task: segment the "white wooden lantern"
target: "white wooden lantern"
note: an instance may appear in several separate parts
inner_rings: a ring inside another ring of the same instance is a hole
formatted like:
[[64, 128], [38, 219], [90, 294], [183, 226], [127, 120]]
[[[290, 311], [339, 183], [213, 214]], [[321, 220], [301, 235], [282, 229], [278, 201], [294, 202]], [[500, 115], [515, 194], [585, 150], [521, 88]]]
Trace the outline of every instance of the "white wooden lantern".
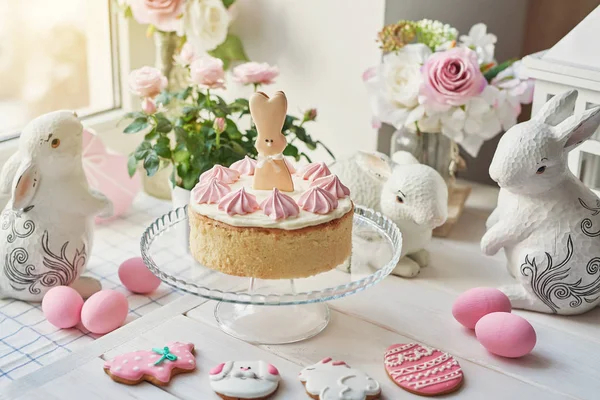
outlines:
[[[535, 80], [535, 86], [532, 110], [533, 116], [545, 102], [553, 96], [570, 89], [577, 89], [579, 93], [575, 109], [575, 113], [595, 106], [600, 105], [600, 51], [597, 51], [596, 43], [600, 29], [600, 6], [593, 11], [578, 25], [554, 46], [547, 50], [527, 56], [523, 61], [528, 75]], [[591, 138], [569, 154], [568, 164], [571, 171], [600, 197], [600, 129]]]

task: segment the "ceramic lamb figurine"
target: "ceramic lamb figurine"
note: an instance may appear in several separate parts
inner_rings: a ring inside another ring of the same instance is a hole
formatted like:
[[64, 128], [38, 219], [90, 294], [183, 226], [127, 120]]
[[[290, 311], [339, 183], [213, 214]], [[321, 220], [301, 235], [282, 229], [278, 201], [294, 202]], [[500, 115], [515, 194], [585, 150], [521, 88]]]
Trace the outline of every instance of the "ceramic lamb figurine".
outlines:
[[20, 138], [18, 151], [9, 158], [2, 170], [0, 177], [0, 191], [11, 196], [0, 217], [0, 259], [4, 263], [0, 272], [0, 298], [7, 297], [30, 301], [40, 301], [45, 293], [54, 286], [75, 284], [86, 265], [92, 244], [93, 217], [99, 213], [111, 214], [111, 204], [103, 195], [90, 190], [82, 166], [82, 125], [72, 111], [57, 111], [36, 118], [25, 127]]
[[335, 163], [331, 169], [346, 184], [351, 188], [353, 202], [382, 212], [397, 224], [403, 235], [402, 258], [392, 273], [406, 277], [412, 277], [418, 274], [421, 268], [428, 264], [429, 256], [425, 248], [431, 240], [433, 229], [446, 222], [448, 193], [444, 180], [433, 168], [419, 163], [409, 152], [397, 152], [392, 157], [392, 161], [382, 154], [359, 152], [352, 158]]
[[568, 315], [584, 313], [600, 304], [600, 258], [600, 199], [571, 173], [567, 166], [567, 153], [590, 137], [600, 125], [600, 106], [574, 115], [577, 91], [569, 91], [548, 101], [534, 118], [510, 128], [501, 139], [490, 167], [490, 175], [501, 187], [497, 207], [489, 218], [487, 224], [488, 229], [481, 241], [482, 251], [491, 256], [504, 247], [507, 258], [509, 271], [519, 284], [502, 288], [511, 300], [513, 307], [542, 312]]

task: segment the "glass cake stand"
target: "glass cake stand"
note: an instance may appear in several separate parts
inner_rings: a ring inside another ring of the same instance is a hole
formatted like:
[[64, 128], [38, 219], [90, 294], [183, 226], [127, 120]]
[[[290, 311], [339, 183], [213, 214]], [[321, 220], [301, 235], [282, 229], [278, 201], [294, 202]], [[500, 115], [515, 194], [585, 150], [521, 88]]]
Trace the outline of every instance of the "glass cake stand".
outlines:
[[141, 239], [141, 253], [146, 266], [164, 282], [185, 292], [218, 301], [214, 314], [221, 329], [228, 334], [251, 343], [270, 344], [292, 343], [312, 337], [322, 331], [329, 322], [329, 309], [325, 302], [356, 293], [378, 283], [392, 271], [400, 258], [402, 242], [401, 234], [396, 225], [383, 215], [370, 209], [355, 206], [353, 222], [353, 246], [352, 255], [346, 263], [333, 270], [310, 277], [290, 280], [269, 280], [232, 276], [209, 269], [196, 262], [187, 250], [187, 238], [185, 233], [188, 222], [187, 206], [173, 210], [157, 219], [146, 230]]

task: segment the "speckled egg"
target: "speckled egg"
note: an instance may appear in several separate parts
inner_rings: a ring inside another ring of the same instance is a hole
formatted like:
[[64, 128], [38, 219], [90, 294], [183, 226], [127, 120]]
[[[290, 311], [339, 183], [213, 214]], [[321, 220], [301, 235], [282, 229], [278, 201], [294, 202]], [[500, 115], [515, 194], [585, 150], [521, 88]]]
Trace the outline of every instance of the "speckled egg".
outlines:
[[478, 340], [489, 352], [501, 356], [511, 358], [516, 358], [524, 356], [530, 353], [535, 346], [537, 340], [535, 331], [532, 325], [525, 319], [517, 315], [505, 312], [495, 312], [482, 317], [476, 325], [475, 332]]
[[51, 324], [59, 328], [70, 328], [78, 324], [81, 318], [81, 312], [84, 301], [80, 294], [72, 288], [67, 286], [58, 286], [49, 290], [44, 296], [42, 302], [42, 310], [45, 317]]
[[478, 321], [485, 315], [495, 312], [511, 312], [511, 303], [507, 296], [502, 292], [496, 288], [480, 287], [468, 290], [461, 294], [454, 303], [452, 309], [452, 313], [455, 319], [464, 326], [470, 329], [474, 329]]
[[93, 333], [100, 334], [104, 334], [113, 331], [122, 325], [128, 313], [128, 303], [126, 298], [122, 293], [112, 290], [103, 290], [94, 294], [85, 302], [81, 311], [81, 319], [83, 326]]
[[122, 284], [129, 290], [134, 293], [145, 294], [149, 293], [155, 290], [161, 283], [160, 279], [153, 274], [146, 266], [141, 257], [134, 257], [123, 262], [120, 266], [118, 272], [119, 278]]

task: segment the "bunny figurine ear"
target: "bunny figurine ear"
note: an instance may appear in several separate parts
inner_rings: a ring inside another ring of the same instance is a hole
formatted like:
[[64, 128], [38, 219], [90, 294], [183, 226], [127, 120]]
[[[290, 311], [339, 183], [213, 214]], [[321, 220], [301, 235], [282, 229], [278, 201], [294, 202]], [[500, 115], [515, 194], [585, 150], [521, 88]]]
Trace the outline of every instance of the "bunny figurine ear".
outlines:
[[567, 152], [573, 149], [583, 142], [591, 137], [600, 125], [600, 107], [595, 107], [580, 114], [574, 115], [568, 118], [563, 122], [554, 128], [559, 141], [564, 141], [564, 147]]
[[391, 175], [392, 170], [387, 160], [375, 153], [370, 153], [359, 151], [356, 156], [356, 161], [358, 166], [367, 173], [374, 178], [382, 182], [387, 181]]
[[534, 118], [550, 126], [557, 126], [573, 114], [578, 93], [576, 90], [570, 90], [553, 97], [545, 103], [535, 116]]
[[40, 183], [40, 176], [37, 167], [32, 163], [23, 163], [17, 171], [12, 192], [12, 207], [14, 211], [22, 210], [26, 210], [33, 204], [31, 204], [34, 198]]

